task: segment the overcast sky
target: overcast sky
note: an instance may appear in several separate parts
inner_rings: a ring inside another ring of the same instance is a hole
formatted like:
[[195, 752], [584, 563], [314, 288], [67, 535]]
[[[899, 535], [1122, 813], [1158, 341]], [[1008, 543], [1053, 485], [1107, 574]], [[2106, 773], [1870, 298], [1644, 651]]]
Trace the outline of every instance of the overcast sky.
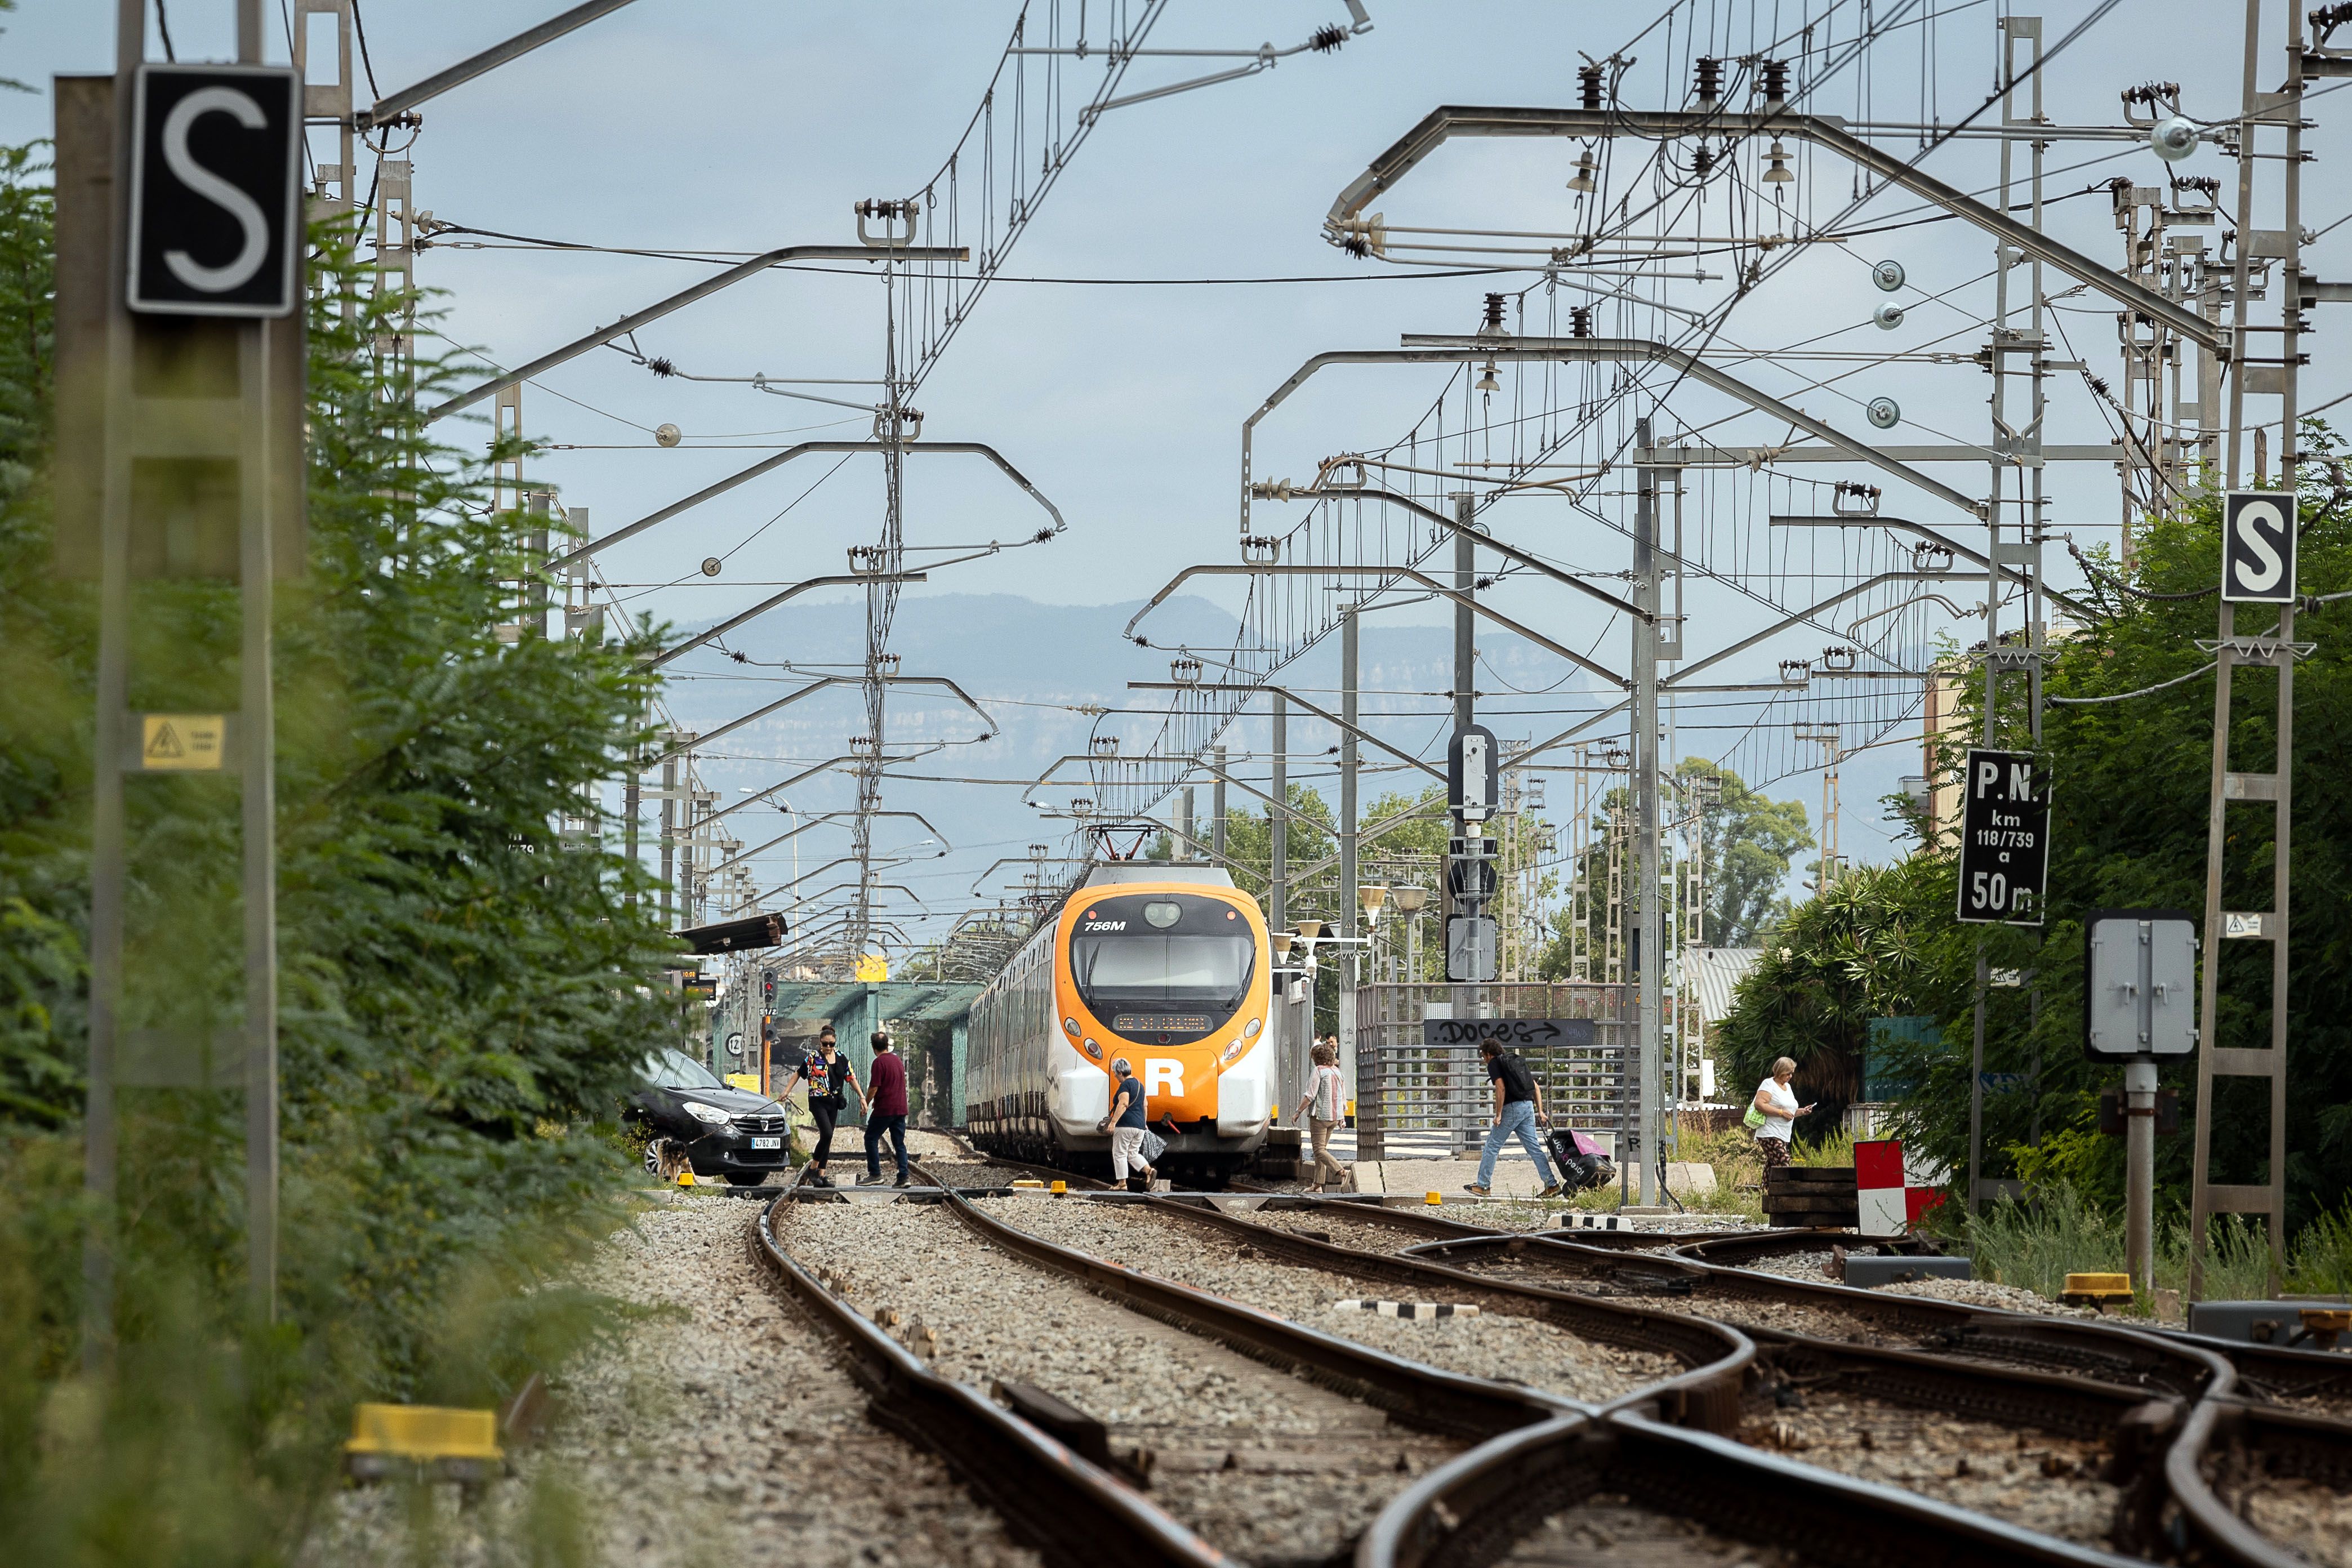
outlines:
[[[1626, 48], [1628, 102], [1679, 105], [1686, 82], [1687, 24], [1646, 31], [1653, 5], [1499, 0], [1370, 0], [1372, 31], [1251, 78], [1111, 111], [1085, 145], [920, 395], [925, 438], [989, 443], [1024, 471], [1070, 521], [1066, 538], [944, 571], [907, 594], [907, 616], [941, 593], [1017, 593], [1050, 605], [1140, 601], [1192, 562], [1234, 560], [1241, 421], [1310, 354], [1395, 345], [1400, 332], [1473, 331], [1487, 289], [1527, 290], [1539, 276], [1423, 278], [1332, 249], [1318, 226], [1338, 191], [1436, 104], [1571, 104], [1580, 58]], [[908, 194], [931, 176], [972, 113], [1019, 8], [1017, 0], [905, 0], [861, 5], [645, 0], [427, 105], [414, 151], [416, 205], [467, 227], [608, 246], [743, 250], [855, 238], [855, 201]], [[1862, 436], [1869, 397], [1896, 397], [1906, 423], [1885, 440], [1983, 439], [1986, 378], [1969, 363], [1991, 302], [1991, 241], [1948, 223], [1814, 249], [1738, 306], [1725, 343], [1957, 350], [1959, 364], [1867, 366], [1826, 389], [1821, 363], [1748, 363], [1738, 374]], [[536, 469], [603, 531], [678, 498], [787, 441], [866, 436], [866, 416], [731, 384], [687, 384], [599, 351], [525, 391], [526, 427], [551, 445]], [[876, 464], [808, 458], [602, 558], [634, 605], [682, 623], [712, 620], [802, 576], [844, 570], [845, 550], [875, 536], [881, 503]], [[709, 274], [697, 262], [442, 245], [425, 254], [419, 280], [443, 291], [449, 337], [511, 365]], [[698, 375], [870, 379], [881, 365], [882, 290], [865, 278], [775, 271], [658, 323], [640, 344]], [[2177, 79], [2193, 116], [2234, 112], [2242, 33], [2231, 5], [2127, 0], [2050, 63], [2042, 87], [2058, 123], [2114, 125], [2120, 88]], [[1533, 140], [1450, 143], [1374, 205], [1392, 223], [1538, 231], [1571, 226], [1572, 143]], [[1994, 0], [1944, 4], [1935, 26], [1898, 29], [1815, 100], [1823, 112], [1950, 121], [1983, 102], [1996, 56]], [[1321, 375], [1259, 434], [1256, 474], [1307, 477], [1321, 457], [1389, 442], [1427, 406], [1445, 372], [1384, 369]], [[375, 82], [389, 91], [560, 10], [558, 0], [373, 0], [363, 7]], [[112, 8], [98, 0], [24, 0], [0, 37], [0, 70], [40, 90], [0, 95], [0, 139], [46, 134], [50, 74], [110, 69]], [[911, 467], [908, 541], [928, 547], [1023, 537], [1042, 514], [991, 468], [941, 458]], [[1287, 47], [1348, 14], [1341, 0], [1174, 0], [1150, 41], [1160, 47]], [[1622, 544], [1560, 504], [1529, 500], [1496, 511], [1497, 532], [1582, 567], [1622, 568]], [[2085, 544], [2116, 539], [2116, 482], [2104, 463], [2051, 470], [2053, 527]], [[2069, 195], [2121, 174], [2156, 184], [2166, 168], [2144, 146], [2054, 140], [2046, 195]], [[1557, 585], [1507, 587], [1511, 613], [1579, 644], [1624, 638]], [[230, 0], [172, 0], [168, 16], [180, 59], [226, 55]], [[2106, 263], [2120, 251], [2105, 195], [2053, 205], [2049, 231]], [[2116, 380], [2114, 309], [2077, 295], [2059, 324], [2093, 372]], [[1768, 618], [1750, 599], [1696, 588], [1693, 652], [1733, 641]], [[2105, 443], [2113, 433], [2077, 376], [2056, 379], [2046, 440]], [[2323, 100], [2302, 222], [2321, 230], [2346, 211]], [[1816, 43], [1851, 35], [1854, 0], [1761, 0], [1783, 34], [1818, 18]], [[1993, 144], [1961, 141], [1934, 152], [1924, 167], [1969, 190], [1996, 177]], [[1846, 799], [1879, 795], [1919, 764], [1913, 746], [1848, 763]], [[1902, 260], [1909, 320], [1893, 333], [1872, 327], [1871, 262]], [[1847, 203], [1851, 172], [1808, 156], [1795, 193], [1823, 218]], [[1734, 679], [1818, 650], [1821, 633], [1801, 630], [1741, 658]], [[1220, 68], [1222, 62], [1149, 59], [1132, 68], [1129, 91]], [[1105, 287], [1027, 279], [1343, 279], [1308, 283]], [[1962, 531], [1959, 513], [1890, 484], [1888, 507]], [[2341, 229], [2306, 254], [2321, 277], [2352, 275]], [[1846, 851], [1867, 860], [1891, 852], [1884, 828], [1849, 821]], [[2305, 381], [2306, 407], [2347, 390], [2325, 354]], [[1679, 388], [1675, 411], [1696, 424], [1734, 409]], [[2053, 5], [2043, 32], [2053, 46], [2095, 5]], [[1768, 443], [1786, 431], [1749, 416], [1717, 438]], [[2183, 167], [2234, 184], [2235, 165], [2207, 148]], [[1899, 191], [1876, 197], [1849, 225], [1916, 206]], [[650, 429], [667, 421], [687, 433], [679, 449], [656, 448]], [[1938, 476], [1980, 494], [1984, 470], [1948, 468]], [[1983, 636], [1980, 619], [1948, 625], [1963, 646]], [[2264, 86], [2282, 74], [2275, 43], [2263, 52]], [[1695, 307], [1721, 299], [1719, 284], [1690, 286]], [[451, 441], [480, 441], [482, 427], [449, 422]], [[1781, 787], [1817, 802], [1818, 774]], [[693, 574], [706, 554], [726, 560], [716, 580]], [[272, 2], [270, 58], [288, 55]], [[867, 402], [860, 386], [805, 389]]]

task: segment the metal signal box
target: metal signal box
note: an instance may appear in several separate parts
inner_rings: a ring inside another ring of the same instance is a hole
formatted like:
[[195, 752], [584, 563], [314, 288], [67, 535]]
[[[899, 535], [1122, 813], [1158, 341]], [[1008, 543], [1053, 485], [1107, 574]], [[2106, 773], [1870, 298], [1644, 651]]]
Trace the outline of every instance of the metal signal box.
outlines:
[[2195, 921], [2184, 910], [2095, 910], [2085, 922], [2084, 1004], [2084, 1049], [2092, 1060], [2115, 1061], [2189, 1056], [2197, 1044], [2197, 940]]

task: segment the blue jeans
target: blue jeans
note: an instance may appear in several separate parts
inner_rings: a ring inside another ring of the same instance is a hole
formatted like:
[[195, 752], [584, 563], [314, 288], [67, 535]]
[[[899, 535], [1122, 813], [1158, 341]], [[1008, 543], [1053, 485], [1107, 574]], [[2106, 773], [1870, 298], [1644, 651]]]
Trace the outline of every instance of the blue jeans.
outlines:
[[1536, 1129], [1534, 1102], [1521, 1100], [1507, 1102], [1499, 1119], [1485, 1136], [1476, 1181], [1478, 1186], [1490, 1188], [1497, 1154], [1514, 1133], [1534, 1160], [1545, 1187], [1556, 1184], [1556, 1178]]
[[879, 1155], [886, 1132], [891, 1140], [896, 1156], [897, 1175], [903, 1181], [908, 1174], [904, 1114], [889, 1115], [870, 1112], [865, 1131], [865, 1147], [869, 1177], [878, 1178], [880, 1172]]

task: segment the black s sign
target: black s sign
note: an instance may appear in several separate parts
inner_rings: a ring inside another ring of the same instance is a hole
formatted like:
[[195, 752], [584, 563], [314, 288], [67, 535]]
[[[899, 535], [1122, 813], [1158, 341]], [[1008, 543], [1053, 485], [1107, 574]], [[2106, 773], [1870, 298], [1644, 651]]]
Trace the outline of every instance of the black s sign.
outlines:
[[297, 307], [298, 257], [304, 239], [300, 218], [301, 83], [293, 70], [263, 67], [145, 65], [137, 74], [130, 212], [127, 304], [137, 312], [259, 318], [287, 315]]

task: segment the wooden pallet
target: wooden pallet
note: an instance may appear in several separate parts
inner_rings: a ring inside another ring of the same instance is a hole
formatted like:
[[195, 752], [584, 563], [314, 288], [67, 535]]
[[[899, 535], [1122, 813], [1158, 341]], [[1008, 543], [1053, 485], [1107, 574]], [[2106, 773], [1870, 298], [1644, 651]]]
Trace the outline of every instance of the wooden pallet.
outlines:
[[1765, 1170], [1761, 1205], [1771, 1224], [1777, 1226], [1853, 1226], [1859, 1223], [1859, 1204], [1853, 1167], [1783, 1166]]

